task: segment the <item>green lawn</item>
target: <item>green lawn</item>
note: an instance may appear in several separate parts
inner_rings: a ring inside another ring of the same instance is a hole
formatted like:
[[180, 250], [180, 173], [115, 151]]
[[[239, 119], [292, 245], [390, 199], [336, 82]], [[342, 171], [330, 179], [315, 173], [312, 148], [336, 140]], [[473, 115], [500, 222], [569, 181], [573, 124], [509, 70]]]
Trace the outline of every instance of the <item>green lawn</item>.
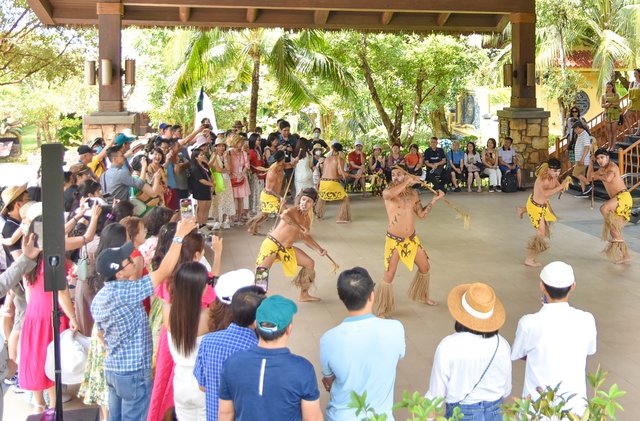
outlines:
[[36, 133], [37, 131], [35, 125], [30, 125], [23, 128], [22, 135], [22, 146], [23, 152], [28, 153], [32, 152], [33, 150], [37, 148], [37, 144]]

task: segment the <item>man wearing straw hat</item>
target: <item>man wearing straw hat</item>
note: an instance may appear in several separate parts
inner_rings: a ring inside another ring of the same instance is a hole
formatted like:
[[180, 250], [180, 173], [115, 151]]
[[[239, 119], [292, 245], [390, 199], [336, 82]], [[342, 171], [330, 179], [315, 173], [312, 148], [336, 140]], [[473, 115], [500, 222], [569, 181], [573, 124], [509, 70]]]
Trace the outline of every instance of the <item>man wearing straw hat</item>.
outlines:
[[[604, 219], [602, 237], [602, 241], [610, 241], [602, 252], [612, 261], [617, 264], [631, 261], [629, 249], [622, 235], [622, 228], [626, 222], [630, 221], [631, 209], [633, 205], [633, 200], [624, 181], [621, 176], [619, 167], [614, 163], [610, 162], [609, 154], [605, 148], [600, 148], [592, 156], [588, 171], [588, 176], [589, 180], [600, 180], [604, 185], [610, 199], [599, 208]], [[593, 161], [596, 159], [600, 168], [596, 171], [593, 170]]]
[[597, 332], [594, 316], [590, 313], [571, 307], [568, 302], [570, 292], [574, 290], [576, 285], [572, 267], [566, 263], [555, 261], [545, 266], [540, 273], [540, 288], [543, 294], [543, 307], [536, 313], [523, 316], [519, 321], [511, 353], [511, 360], [526, 359], [523, 397], [539, 398], [538, 387], [542, 389], [560, 387], [558, 393], [567, 398], [574, 395], [565, 405], [563, 409], [581, 415], [586, 405], [586, 370], [587, 356], [592, 355], [596, 352]]
[[491, 287], [483, 283], [458, 285], [450, 293], [447, 301], [449, 311], [455, 320], [455, 333], [444, 338], [439, 344], [435, 354], [431, 373], [429, 390], [425, 396], [430, 399], [443, 398], [446, 405], [445, 417], [449, 419], [457, 406], [466, 419], [481, 420], [494, 420], [502, 417], [497, 414], [504, 399], [510, 395], [512, 388], [512, 375], [511, 349], [506, 339], [497, 333], [507, 318], [504, 308]]
[[571, 180], [568, 176], [564, 183], [559, 183], [558, 179], [561, 169], [561, 165], [559, 160], [552, 158], [547, 163], [543, 163], [536, 171], [536, 179], [533, 193], [529, 196], [526, 207], [519, 206], [516, 208], [520, 218], [523, 218], [524, 213], [528, 213], [536, 234], [530, 238], [527, 246], [529, 252], [524, 264], [528, 266], [539, 267], [543, 265], [535, 260], [535, 256], [539, 253], [546, 251], [549, 247], [548, 243], [545, 241], [545, 237], [550, 237], [550, 223], [558, 220], [550, 207], [549, 197], [560, 191], [564, 191], [567, 187]]
[[[317, 244], [309, 234], [311, 223], [311, 214], [317, 198], [317, 191], [313, 188], [306, 188], [301, 192], [299, 205], [285, 210], [281, 215], [281, 219], [276, 227], [263, 242], [256, 260], [256, 266], [270, 268], [277, 260], [282, 262], [284, 272], [287, 277], [294, 277], [292, 284], [301, 289], [298, 301], [319, 301], [319, 298], [311, 296], [308, 291], [314, 284], [316, 275], [314, 270], [315, 264], [314, 260], [303, 251], [293, 245], [298, 238], [309, 247], [315, 250], [322, 256], [326, 255], [326, 251]], [[296, 276], [296, 271], [298, 266], [302, 268]]]
[[392, 282], [395, 276], [399, 261], [403, 262], [409, 270], [413, 269], [414, 264], [419, 268], [407, 292], [411, 301], [423, 301], [432, 306], [438, 304], [429, 298], [430, 266], [428, 256], [417, 237], [415, 229], [415, 214], [422, 220], [426, 217], [435, 203], [444, 196], [444, 191], [439, 191], [427, 206], [423, 207], [415, 190], [410, 187], [417, 183], [421, 183], [419, 177], [410, 175], [404, 168], [397, 166], [392, 169], [392, 183], [383, 192], [389, 223], [386, 236], [384, 261], [385, 271], [383, 282], [379, 283], [376, 292], [376, 316], [387, 317], [395, 308], [395, 300]]
[[345, 161], [343, 154], [341, 154], [343, 148], [341, 144], [336, 142], [331, 145], [332, 151], [331, 155], [326, 158], [323, 164], [322, 171], [323, 172], [318, 191], [319, 200], [316, 207], [316, 214], [319, 219], [324, 217], [325, 207], [327, 201], [342, 201], [336, 223], [347, 223], [351, 222], [351, 212], [348, 194], [340, 182], [347, 177], [344, 171]]

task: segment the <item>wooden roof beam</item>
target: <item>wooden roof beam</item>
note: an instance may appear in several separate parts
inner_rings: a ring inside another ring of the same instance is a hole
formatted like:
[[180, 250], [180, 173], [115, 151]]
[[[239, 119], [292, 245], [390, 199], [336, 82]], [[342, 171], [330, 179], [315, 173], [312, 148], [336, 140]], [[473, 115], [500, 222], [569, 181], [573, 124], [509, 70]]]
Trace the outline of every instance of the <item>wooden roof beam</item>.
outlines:
[[437, 15], [436, 21], [437, 25], [441, 27], [444, 26], [451, 15], [451, 13], [441, 13]]
[[184, 23], [188, 22], [191, 16], [191, 8], [187, 7], [180, 7], [179, 9], [179, 13], [180, 21]]
[[380, 23], [383, 25], [388, 25], [390, 22], [393, 16], [394, 12], [383, 12], [381, 15], [380, 19]]
[[259, 9], [255, 8], [248, 8], [246, 14], [246, 19], [248, 23], [253, 23], [257, 20]]
[[323, 25], [327, 22], [330, 11], [328, 10], [315, 10], [314, 13], [314, 24], [317, 25]]
[[53, 8], [49, 0], [27, 0], [28, 5], [34, 12], [38, 18], [41, 22], [47, 25], [54, 25], [55, 23], [53, 19]]

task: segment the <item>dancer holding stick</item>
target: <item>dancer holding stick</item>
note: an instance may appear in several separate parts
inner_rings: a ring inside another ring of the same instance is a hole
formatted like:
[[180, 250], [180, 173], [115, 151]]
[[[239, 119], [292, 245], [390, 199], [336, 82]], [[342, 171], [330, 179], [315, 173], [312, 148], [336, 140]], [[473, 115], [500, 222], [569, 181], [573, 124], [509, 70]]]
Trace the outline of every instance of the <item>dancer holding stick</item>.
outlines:
[[[600, 148], [592, 156], [587, 176], [592, 181], [599, 180], [603, 183], [606, 190], [609, 195], [610, 199], [600, 207], [600, 211], [603, 216], [604, 221], [602, 235], [602, 241], [609, 241], [603, 252], [610, 260], [617, 264], [631, 261], [629, 249], [622, 235], [622, 229], [625, 223], [629, 221], [633, 201], [624, 181], [621, 176], [619, 167], [615, 163], [611, 162], [608, 152], [605, 148]], [[597, 172], [593, 170], [593, 161], [596, 159], [600, 167]]]
[[[311, 216], [317, 197], [317, 192], [313, 187], [302, 190], [298, 205], [283, 211], [281, 219], [277, 226], [262, 243], [256, 261], [256, 266], [270, 268], [276, 262], [281, 261], [285, 275], [289, 277], [294, 277], [292, 283], [300, 289], [299, 301], [319, 301], [320, 299], [309, 294], [309, 290], [315, 282], [315, 261], [303, 251], [293, 245], [298, 238], [309, 247], [317, 251], [322, 257], [328, 253], [311, 238], [309, 232], [311, 225]], [[298, 266], [302, 267], [296, 276], [296, 271]]]
[[405, 168], [397, 166], [392, 169], [392, 184], [382, 192], [389, 221], [386, 237], [384, 258], [385, 270], [383, 281], [378, 284], [375, 295], [375, 314], [381, 317], [387, 317], [395, 308], [395, 298], [392, 284], [399, 261], [403, 262], [409, 270], [413, 269], [414, 264], [419, 268], [407, 292], [411, 301], [422, 301], [434, 307], [437, 303], [429, 298], [430, 266], [428, 256], [417, 237], [415, 229], [415, 214], [419, 219], [424, 219], [437, 201], [444, 197], [444, 192], [440, 191], [436, 194], [428, 205], [423, 207], [417, 193], [411, 186], [420, 183], [419, 177], [411, 176]]
[[319, 219], [323, 218], [327, 201], [337, 201], [342, 200], [342, 202], [336, 223], [347, 223], [351, 222], [351, 211], [349, 198], [347, 192], [339, 182], [346, 179], [346, 175], [344, 171], [345, 161], [341, 153], [344, 147], [339, 143], [332, 144], [332, 154], [325, 159], [323, 166], [323, 174], [319, 186], [318, 193], [319, 199], [316, 208], [316, 214]]
[[457, 218], [463, 217], [464, 221], [464, 228], [469, 230], [470, 226], [470, 216], [463, 212], [444, 197], [444, 192], [440, 190], [437, 191], [430, 187], [426, 182], [422, 182], [421, 184], [429, 189], [433, 193], [437, 196], [441, 195], [442, 200], [450, 206], [460, 214]]

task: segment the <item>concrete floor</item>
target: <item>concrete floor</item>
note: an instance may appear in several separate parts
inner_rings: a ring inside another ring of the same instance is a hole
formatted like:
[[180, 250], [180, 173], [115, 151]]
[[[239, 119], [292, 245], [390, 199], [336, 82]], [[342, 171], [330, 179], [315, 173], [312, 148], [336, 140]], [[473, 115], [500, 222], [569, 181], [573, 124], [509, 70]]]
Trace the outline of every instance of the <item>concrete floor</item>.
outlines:
[[[404, 390], [426, 393], [435, 349], [442, 338], [453, 332], [453, 320], [446, 307], [446, 299], [450, 290], [458, 284], [480, 281], [492, 285], [507, 311], [507, 320], [500, 333], [512, 343], [518, 320], [524, 314], [535, 312], [540, 308], [539, 269], [524, 267], [526, 241], [534, 232], [528, 220], [519, 220], [514, 206], [524, 204], [530, 192], [510, 194], [491, 193], [452, 193], [446, 197], [471, 216], [471, 230], [463, 230], [463, 222], [446, 203], [439, 201], [425, 221], [417, 221], [417, 232], [431, 259], [431, 297], [441, 304], [435, 307], [412, 303], [405, 296], [412, 276], [403, 265], [399, 266], [395, 284], [397, 311], [391, 315], [403, 323], [407, 334], [406, 356], [399, 364], [396, 385], [396, 401]], [[616, 382], [628, 394], [619, 401], [626, 411], [617, 414], [619, 420], [635, 420], [634, 413], [640, 413], [640, 366], [638, 355], [640, 340], [640, 310], [636, 303], [640, 295], [640, 225], [625, 226], [624, 235], [629, 240], [634, 262], [620, 266], [612, 264], [600, 253], [605, 243], [600, 243], [601, 217], [598, 209], [589, 210], [589, 200], [566, 195], [560, 200], [552, 199], [553, 208], [561, 220], [554, 225], [550, 249], [539, 257], [539, 261], [545, 264], [557, 259], [572, 264], [578, 284], [570, 299], [572, 306], [594, 313], [598, 327], [598, 352], [588, 360], [588, 373], [594, 373], [599, 363], [610, 374], [605, 388]], [[352, 198], [353, 223], [341, 226], [335, 223], [338, 207], [334, 203], [327, 206], [326, 219], [314, 222], [312, 235], [344, 269], [360, 265], [368, 270], [377, 283], [383, 275], [383, 249], [387, 218], [381, 198], [363, 199], [355, 194]], [[341, 322], [347, 314], [335, 291], [336, 275], [327, 275], [331, 267], [330, 262], [302, 246], [316, 261], [318, 278], [316, 295], [323, 299], [320, 303], [300, 303], [290, 342], [290, 350], [309, 359], [315, 365], [319, 381], [319, 340], [324, 333]], [[249, 236], [241, 226], [221, 232], [225, 240], [223, 271], [253, 266], [262, 238]], [[9, 391], [5, 399], [5, 420], [24, 420], [32, 408]], [[296, 299], [298, 293], [284, 276], [280, 266], [276, 265], [271, 273], [270, 292]], [[513, 392], [516, 397], [522, 390], [524, 362], [515, 362], [513, 372]], [[326, 406], [328, 395], [319, 383], [322, 408]], [[65, 408], [79, 407], [75, 398]], [[425, 192], [421, 197], [426, 203], [432, 195]], [[406, 414], [398, 412], [395, 417], [402, 420]]]

